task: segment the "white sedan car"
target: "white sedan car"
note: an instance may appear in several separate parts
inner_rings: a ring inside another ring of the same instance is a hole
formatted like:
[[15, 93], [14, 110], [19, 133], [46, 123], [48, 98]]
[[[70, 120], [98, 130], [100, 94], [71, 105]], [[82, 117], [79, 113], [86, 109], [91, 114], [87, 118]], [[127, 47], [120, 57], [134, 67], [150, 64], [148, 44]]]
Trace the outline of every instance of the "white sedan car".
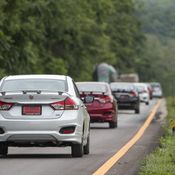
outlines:
[[71, 146], [72, 154], [73, 157], [82, 157], [84, 153], [89, 155], [89, 140], [90, 122], [90, 118], [85, 106], [81, 100], [76, 86], [72, 79], [68, 76], [54, 75], [20, 75], [16, 76], [10, 76], [3, 78], [0, 84], [0, 155], [5, 157], [8, 153], [8, 146], [13, 146]]
[[133, 85], [135, 85], [139, 94], [140, 101], [146, 103], [144, 104], [149, 105], [150, 97], [148, 87], [149, 86], [145, 83], [136, 83]]

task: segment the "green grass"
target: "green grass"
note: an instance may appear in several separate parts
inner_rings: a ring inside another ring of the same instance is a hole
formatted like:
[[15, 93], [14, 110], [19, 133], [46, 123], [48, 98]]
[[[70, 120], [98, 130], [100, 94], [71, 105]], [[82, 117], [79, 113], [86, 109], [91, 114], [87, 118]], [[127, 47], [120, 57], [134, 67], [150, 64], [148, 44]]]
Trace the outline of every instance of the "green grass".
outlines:
[[170, 125], [171, 122], [172, 124], [172, 121], [175, 121], [175, 97], [171, 97], [167, 98], [167, 103], [168, 115], [166, 119], [165, 130], [165, 134], [160, 140], [160, 147], [157, 148], [153, 153], [148, 156], [147, 156], [142, 165], [140, 170], [139, 175], [175, 175], [175, 133], [172, 133], [172, 129]]

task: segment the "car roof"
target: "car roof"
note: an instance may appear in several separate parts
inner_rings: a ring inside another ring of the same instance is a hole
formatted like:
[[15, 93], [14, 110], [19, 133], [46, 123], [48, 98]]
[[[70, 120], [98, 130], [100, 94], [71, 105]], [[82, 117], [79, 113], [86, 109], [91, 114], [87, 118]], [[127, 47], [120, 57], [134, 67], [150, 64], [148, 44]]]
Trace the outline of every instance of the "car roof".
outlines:
[[5, 77], [5, 80], [9, 80], [24, 79], [53, 79], [66, 80], [66, 76], [64, 75], [50, 75], [44, 74], [46, 75], [42, 74], [31, 74], [29, 75], [19, 75], [9, 76]]
[[146, 83], [134, 83], [135, 86], [143, 86], [147, 87], [149, 85]]
[[108, 83], [104, 82], [95, 82], [91, 81], [88, 81], [84, 82], [76, 82], [76, 84], [91, 84], [98, 85], [96, 84], [101, 85], [110, 85]]
[[132, 82], [112, 82], [109, 84], [113, 85], [111, 84], [115, 85], [113, 84], [120, 85], [118, 84], [123, 85], [129, 85], [134, 86], [134, 83]]

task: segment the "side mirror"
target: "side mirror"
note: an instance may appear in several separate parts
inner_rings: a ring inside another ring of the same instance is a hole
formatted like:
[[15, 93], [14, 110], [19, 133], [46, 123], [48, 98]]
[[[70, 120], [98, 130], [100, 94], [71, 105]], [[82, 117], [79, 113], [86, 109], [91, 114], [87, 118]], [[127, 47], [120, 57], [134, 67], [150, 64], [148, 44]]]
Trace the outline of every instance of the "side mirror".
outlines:
[[94, 97], [93, 96], [89, 96], [89, 95], [84, 98], [84, 103], [92, 103], [94, 101]]

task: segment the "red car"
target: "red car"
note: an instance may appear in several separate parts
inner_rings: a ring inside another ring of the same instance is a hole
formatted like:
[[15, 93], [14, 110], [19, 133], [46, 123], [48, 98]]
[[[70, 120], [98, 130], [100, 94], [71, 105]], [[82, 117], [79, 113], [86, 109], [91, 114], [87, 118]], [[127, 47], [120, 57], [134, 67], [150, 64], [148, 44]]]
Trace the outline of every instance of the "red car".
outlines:
[[[104, 82], [77, 82], [76, 84], [79, 90], [81, 98], [84, 101], [88, 111], [90, 115], [91, 122], [108, 122], [110, 128], [116, 128], [118, 123], [118, 116], [117, 111], [118, 113], [117, 103], [115, 99], [112, 94], [109, 84]], [[87, 102], [83, 99], [88, 96], [89, 96], [93, 98], [93, 99], [94, 100], [89, 103], [85, 103]]]

